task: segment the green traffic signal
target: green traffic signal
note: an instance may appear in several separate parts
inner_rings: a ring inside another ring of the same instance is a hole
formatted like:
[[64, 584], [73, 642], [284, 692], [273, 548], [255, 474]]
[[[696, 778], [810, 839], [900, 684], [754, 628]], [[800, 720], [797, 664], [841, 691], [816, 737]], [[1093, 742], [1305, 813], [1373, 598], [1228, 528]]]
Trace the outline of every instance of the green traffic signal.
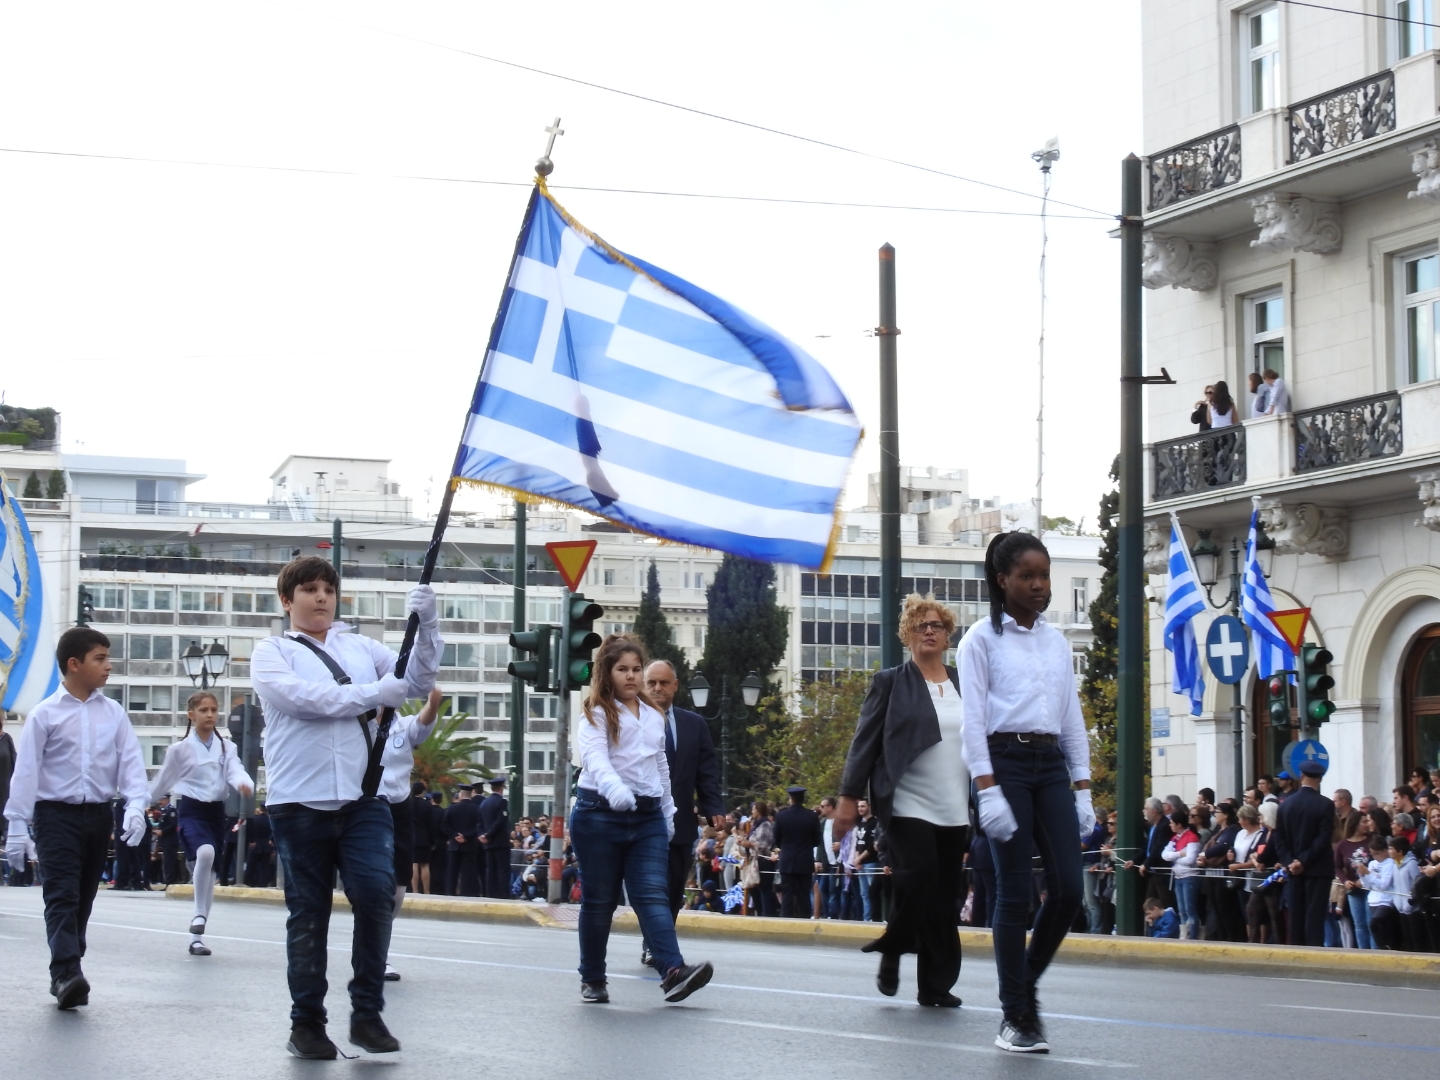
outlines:
[[509, 637], [509, 645], [522, 655], [531, 654], [534, 658], [511, 661], [507, 666], [508, 674], [532, 685], [537, 693], [550, 693], [555, 689], [551, 684], [552, 671], [551, 648], [553, 628], [547, 625], [541, 625], [533, 629], [512, 633]]
[[1302, 647], [1302, 664], [1306, 698], [1306, 715], [1309, 722], [1314, 725], [1326, 723], [1335, 709], [1334, 703], [1328, 699], [1328, 694], [1335, 684], [1335, 680], [1326, 669], [1333, 660], [1333, 654], [1322, 646], [1306, 645]]
[[569, 602], [569, 625], [570, 629], [568, 642], [567, 689], [575, 691], [584, 689], [591, 682], [593, 651], [601, 644], [602, 638], [594, 629], [594, 622], [604, 614], [604, 607], [579, 594], [573, 594]]

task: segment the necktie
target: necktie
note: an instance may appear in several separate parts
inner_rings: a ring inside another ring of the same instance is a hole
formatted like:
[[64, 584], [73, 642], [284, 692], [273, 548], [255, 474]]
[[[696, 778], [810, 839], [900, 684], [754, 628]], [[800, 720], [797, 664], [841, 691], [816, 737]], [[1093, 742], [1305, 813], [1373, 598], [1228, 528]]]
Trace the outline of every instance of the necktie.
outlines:
[[667, 713], [665, 727], [665, 733], [666, 749], [667, 753], [674, 755], [676, 751], [673, 716]]

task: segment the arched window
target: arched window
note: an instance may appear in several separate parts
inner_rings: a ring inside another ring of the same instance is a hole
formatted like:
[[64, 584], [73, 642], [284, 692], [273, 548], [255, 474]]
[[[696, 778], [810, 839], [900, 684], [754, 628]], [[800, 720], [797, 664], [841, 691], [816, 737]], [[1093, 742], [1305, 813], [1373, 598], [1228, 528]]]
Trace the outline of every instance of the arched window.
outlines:
[[1440, 760], [1440, 626], [1433, 626], [1424, 631], [1411, 648], [1405, 669], [1405, 721], [1403, 733], [1403, 766], [1406, 771], [1418, 764], [1434, 767]]

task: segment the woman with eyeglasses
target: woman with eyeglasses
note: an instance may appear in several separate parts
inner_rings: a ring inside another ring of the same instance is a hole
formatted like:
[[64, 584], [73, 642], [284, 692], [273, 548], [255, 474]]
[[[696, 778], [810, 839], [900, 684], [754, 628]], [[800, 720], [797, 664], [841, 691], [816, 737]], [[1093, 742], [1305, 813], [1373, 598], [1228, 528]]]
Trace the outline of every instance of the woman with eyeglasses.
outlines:
[[924, 1006], [951, 1008], [961, 1006], [961, 999], [950, 992], [962, 967], [956, 915], [963, 883], [962, 863], [967, 849], [969, 779], [962, 753], [963, 716], [957, 669], [943, 662], [957, 623], [953, 612], [933, 598], [912, 594], [905, 601], [898, 632], [912, 655], [903, 665], [876, 673], [861, 710], [840, 785], [840, 800], [833, 819], [833, 836], [839, 840], [857, 824], [858, 800], [867, 795], [885, 834], [894, 898], [885, 932], [861, 950], [881, 954], [876, 986], [883, 995], [894, 996], [898, 990], [900, 959], [904, 953], [917, 953], [917, 1001]]

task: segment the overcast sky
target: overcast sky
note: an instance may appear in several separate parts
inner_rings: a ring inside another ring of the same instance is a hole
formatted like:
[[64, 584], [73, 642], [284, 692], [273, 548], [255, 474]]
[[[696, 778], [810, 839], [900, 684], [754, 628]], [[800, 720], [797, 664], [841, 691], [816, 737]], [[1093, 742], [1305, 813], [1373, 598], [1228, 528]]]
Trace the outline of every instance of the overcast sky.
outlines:
[[[464, 55], [461, 49], [1036, 194], [1041, 180], [1030, 153], [1059, 135], [1051, 198], [1109, 213], [1116, 209], [1122, 156], [1140, 152], [1139, 3], [727, 3], [269, 2], [47, 3], [0, 5], [0, 148], [272, 167], [256, 169], [0, 152], [0, 387], [8, 404], [59, 408], [66, 451], [184, 458], [208, 479], [190, 490], [200, 498], [264, 501], [270, 474], [288, 453], [392, 457], [391, 474], [422, 508], [449, 471], [548, 122], [563, 117], [552, 190], [578, 220], [611, 243], [722, 296], [784, 332], [830, 367], [867, 427], [847, 502], [863, 502], [865, 473], [877, 467], [878, 419], [876, 249], [887, 240], [897, 248], [902, 460], [970, 469], [972, 493], [1028, 500], [1034, 490], [1040, 227], [1038, 217], [827, 207], [566, 190], [566, 185], [1035, 213], [1037, 200], [809, 144]], [[1118, 443], [1118, 247], [1105, 220], [1050, 219], [1045, 510], [1091, 521]]]

